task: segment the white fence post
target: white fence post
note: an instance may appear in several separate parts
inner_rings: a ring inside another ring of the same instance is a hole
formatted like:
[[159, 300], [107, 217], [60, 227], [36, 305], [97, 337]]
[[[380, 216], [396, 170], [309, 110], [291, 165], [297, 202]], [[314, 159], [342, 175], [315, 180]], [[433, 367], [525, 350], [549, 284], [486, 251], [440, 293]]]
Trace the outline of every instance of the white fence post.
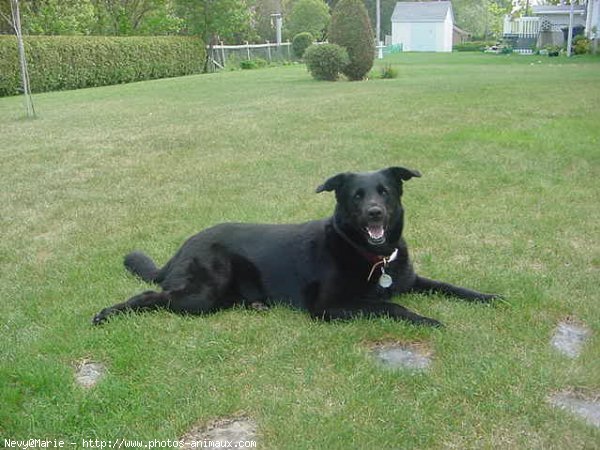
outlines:
[[512, 24], [511, 19], [509, 15], [505, 15], [504, 17], [503, 30], [503, 35], [510, 34], [512, 34]]

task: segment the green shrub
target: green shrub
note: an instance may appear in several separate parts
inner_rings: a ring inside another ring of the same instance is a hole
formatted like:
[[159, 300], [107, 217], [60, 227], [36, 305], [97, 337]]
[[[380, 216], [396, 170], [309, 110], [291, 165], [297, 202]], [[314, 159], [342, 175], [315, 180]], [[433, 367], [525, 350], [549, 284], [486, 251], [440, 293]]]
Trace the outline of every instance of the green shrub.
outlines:
[[338, 79], [340, 73], [349, 62], [348, 52], [341, 46], [334, 44], [311, 45], [304, 53], [304, 57], [308, 70], [315, 79], [320, 80], [334, 81]]
[[583, 35], [577, 35], [573, 40], [573, 52], [576, 54], [585, 54], [590, 53], [591, 45], [590, 40]]
[[245, 60], [241, 60], [240, 65], [241, 69], [247, 70], [261, 68], [265, 67], [269, 64], [266, 60], [259, 58], [254, 58], [256, 59]]
[[253, 60], [242, 60], [240, 63], [240, 68], [244, 70], [249, 70], [258, 68], [257, 67], [256, 62]]
[[313, 42], [313, 37], [311, 33], [307, 32], [303, 32], [294, 36], [292, 43], [292, 48], [294, 55], [298, 58], [302, 58], [306, 50]]
[[351, 80], [362, 80], [372, 67], [375, 55], [375, 48], [374, 37], [366, 8], [362, 0], [340, 0], [337, 4], [333, 11], [329, 31], [329, 42], [345, 47], [351, 62], [344, 67], [343, 73]]
[[[200, 39], [188, 37], [101, 37], [79, 36], [25, 36], [24, 44], [28, 63], [32, 92], [43, 92], [91, 87], [153, 79], [179, 76], [202, 72], [205, 56], [205, 47]], [[16, 41], [14, 36], [0, 36], [0, 96], [14, 95], [18, 93], [21, 85]]]
[[398, 70], [391, 65], [389, 64], [385, 64], [381, 69], [381, 70], [380, 74], [382, 79], [390, 79], [397, 78], [398, 76]]
[[557, 57], [559, 56], [561, 51], [562, 51], [562, 47], [557, 45], [547, 45], [544, 50], [549, 57]]
[[497, 43], [494, 41], [472, 41], [470, 42], [465, 42], [461, 44], [457, 44], [453, 46], [453, 51], [462, 52], [482, 52], [486, 50], [486, 48], [491, 47]]

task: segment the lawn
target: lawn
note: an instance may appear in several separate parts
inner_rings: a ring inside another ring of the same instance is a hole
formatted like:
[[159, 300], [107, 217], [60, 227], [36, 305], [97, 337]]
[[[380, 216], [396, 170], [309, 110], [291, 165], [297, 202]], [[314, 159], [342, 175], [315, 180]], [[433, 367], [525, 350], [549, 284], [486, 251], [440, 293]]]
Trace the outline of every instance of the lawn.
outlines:
[[[313, 81], [302, 65], [204, 75], [34, 96], [39, 119], [25, 120], [21, 98], [0, 98], [0, 228], [0, 445], [4, 439], [178, 439], [194, 425], [243, 414], [257, 421], [259, 449], [318, 448], [595, 448], [600, 440], [600, 430], [546, 402], [550, 394], [570, 389], [589, 397], [600, 396], [600, 246], [600, 60], [469, 54], [435, 55], [400, 54], [385, 61], [400, 71], [397, 79], [331, 83]], [[441, 320], [447, 328], [436, 330], [380, 319], [324, 324], [300, 312], [281, 307], [265, 312], [237, 309], [201, 317], [182, 317], [164, 312], [119, 317], [102, 327], [91, 327], [91, 317], [102, 308], [149, 287], [124, 272], [121, 257], [131, 249], [142, 249], [163, 264], [189, 235], [220, 221], [293, 223], [331, 215], [334, 196], [313, 191], [325, 178], [342, 171], [376, 169], [399, 164], [422, 171], [423, 177], [405, 183], [406, 237], [419, 273], [480, 290], [505, 294], [507, 301], [491, 308], [435, 296], [406, 296], [398, 301], [424, 315]], [[405, 342], [426, 346], [433, 354], [433, 365], [424, 372], [382, 370], [369, 355], [371, 345], [383, 342]], [[549, 344], [555, 325], [568, 317], [587, 325], [593, 334], [577, 360], [564, 357]], [[74, 367], [86, 359], [105, 364], [108, 373], [93, 389], [84, 389], [74, 382]]]

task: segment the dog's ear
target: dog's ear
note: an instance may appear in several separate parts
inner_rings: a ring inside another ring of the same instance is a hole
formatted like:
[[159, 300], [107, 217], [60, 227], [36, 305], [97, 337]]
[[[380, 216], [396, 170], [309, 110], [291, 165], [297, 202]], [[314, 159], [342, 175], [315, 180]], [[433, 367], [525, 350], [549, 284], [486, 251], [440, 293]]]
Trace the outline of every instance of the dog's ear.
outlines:
[[321, 185], [316, 189], [316, 194], [324, 191], [338, 191], [343, 185], [348, 177], [348, 173], [340, 173], [328, 179]]
[[402, 167], [390, 167], [381, 171], [387, 176], [392, 178], [398, 183], [409, 180], [414, 177], [421, 177], [421, 173], [419, 171], [406, 168]]

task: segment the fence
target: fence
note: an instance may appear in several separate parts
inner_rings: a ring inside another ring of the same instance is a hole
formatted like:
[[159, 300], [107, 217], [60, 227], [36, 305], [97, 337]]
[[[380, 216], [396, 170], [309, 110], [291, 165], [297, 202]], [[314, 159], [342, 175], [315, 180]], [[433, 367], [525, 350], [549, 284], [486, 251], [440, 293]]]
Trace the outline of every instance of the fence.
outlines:
[[515, 52], [520, 53], [528, 54], [532, 53], [535, 47], [541, 26], [541, 21], [539, 17], [524, 17], [513, 19], [509, 16], [505, 16], [503, 30], [503, 38], [505, 43], [513, 48]]
[[222, 69], [229, 66], [238, 65], [245, 60], [255, 60], [260, 59], [269, 62], [273, 62], [292, 61], [297, 59], [293, 53], [290, 42], [280, 44], [267, 42], [266, 44], [225, 45], [214, 45], [212, 49], [208, 48], [210, 55], [209, 61], [214, 65], [213, 69]]
[[523, 36], [530, 35], [537, 35], [540, 30], [540, 19], [537, 17], [524, 17], [513, 19], [509, 16], [505, 16], [503, 28], [503, 35], [519, 35]]

